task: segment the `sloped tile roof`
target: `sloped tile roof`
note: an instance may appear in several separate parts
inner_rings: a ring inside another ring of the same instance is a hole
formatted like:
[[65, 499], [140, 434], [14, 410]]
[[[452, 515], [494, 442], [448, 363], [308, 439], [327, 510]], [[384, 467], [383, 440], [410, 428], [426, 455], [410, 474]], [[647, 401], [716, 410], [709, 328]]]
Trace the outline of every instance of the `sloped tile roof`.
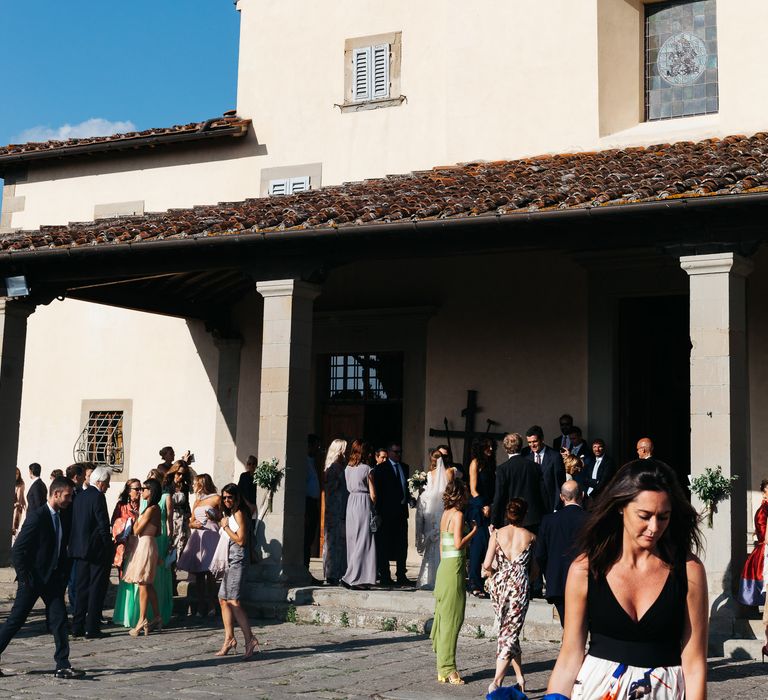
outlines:
[[288, 196], [262, 198], [124, 218], [41, 228], [37, 231], [19, 232], [0, 239], [0, 249], [5, 251], [68, 246], [103, 245], [191, 237], [359, 226], [381, 223], [409, 222], [615, 206], [675, 198], [720, 197], [753, 192], [768, 192], [768, 132], [751, 135], [614, 150], [542, 156], [511, 161], [479, 162], [442, 167], [422, 172], [340, 185]]
[[12, 144], [0, 147], [0, 163], [13, 157], [18, 160], [34, 156], [38, 158], [47, 155], [51, 157], [63, 157], [75, 151], [98, 150], [106, 145], [113, 147], [123, 145], [127, 148], [132, 148], [149, 139], [156, 142], [165, 138], [199, 134], [212, 135], [217, 132], [240, 130], [243, 134], [252, 120], [239, 118], [231, 112], [226, 115], [201, 122], [194, 122], [189, 124], [102, 136], [69, 139], [64, 141], [54, 140], [43, 142], [31, 142], [23, 144]]

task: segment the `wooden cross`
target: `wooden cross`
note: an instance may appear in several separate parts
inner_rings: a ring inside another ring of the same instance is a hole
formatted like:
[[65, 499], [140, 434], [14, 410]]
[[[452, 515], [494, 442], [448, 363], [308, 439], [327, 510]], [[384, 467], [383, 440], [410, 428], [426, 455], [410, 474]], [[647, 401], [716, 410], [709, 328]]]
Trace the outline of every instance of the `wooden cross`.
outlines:
[[482, 432], [475, 431], [475, 418], [480, 409], [477, 404], [477, 390], [467, 390], [467, 405], [461, 412], [461, 416], [465, 418], [465, 427], [463, 431], [450, 430], [448, 426], [448, 418], [444, 418], [444, 429], [430, 429], [429, 433], [430, 437], [446, 437], [450, 447], [451, 437], [464, 440], [463, 459], [463, 466], [469, 466], [472, 440], [476, 438], [488, 438], [499, 440], [503, 438], [504, 433], [493, 432], [489, 431], [493, 425], [498, 425], [494, 420], [487, 419], [486, 431]]

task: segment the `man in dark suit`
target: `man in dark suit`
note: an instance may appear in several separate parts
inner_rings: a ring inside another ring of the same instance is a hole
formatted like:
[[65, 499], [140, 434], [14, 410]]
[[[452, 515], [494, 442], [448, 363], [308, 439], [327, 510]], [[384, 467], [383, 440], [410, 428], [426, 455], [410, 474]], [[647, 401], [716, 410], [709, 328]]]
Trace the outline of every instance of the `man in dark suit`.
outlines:
[[563, 447], [565, 447], [570, 450], [571, 446], [570, 432], [573, 427], [573, 417], [569, 414], [563, 414], [559, 419], [559, 424], [561, 432], [553, 441], [553, 447], [559, 454]]
[[48, 497], [48, 492], [44, 483], [41, 479], [41, 465], [37, 463], [33, 463], [29, 465], [29, 474], [32, 481], [26, 496], [27, 506], [27, 511], [31, 512], [40, 508], [46, 501]]
[[536, 534], [542, 518], [550, 510], [544, 506], [543, 483], [540, 471], [534, 463], [520, 456], [523, 440], [522, 436], [516, 433], [509, 433], [504, 436], [502, 443], [509, 459], [497, 467], [495, 492], [490, 519], [494, 527], [499, 528], [505, 525], [506, 506], [512, 498], [522, 498], [528, 503], [528, 509], [521, 525]]
[[537, 539], [535, 555], [546, 582], [546, 600], [556, 607], [562, 627], [565, 619], [565, 592], [568, 570], [576, 555], [574, 543], [588, 515], [581, 506], [582, 496], [578, 483], [573, 480], [568, 480], [562, 485], [560, 495], [564, 507], [556, 512], [548, 514], [543, 518]]
[[589, 497], [595, 497], [599, 492], [612, 477], [616, 470], [616, 465], [613, 459], [606, 454], [605, 443], [601, 438], [596, 438], [592, 443], [592, 455], [587, 456], [584, 461], [585, 465], [585, 474], [584, 483], [586, 490], [586, 495]]
[[69, 554], [77, 563], [76, 601], [72, 624], [73, 636], [84, 636], [91, 639], [107, 636], [100, 629], [102, 609], [113, 555], [111, 535], [105, 495], [110, 483], [111, 471], [105, 467], [97, 467], [91, 474], [89, 487], [78, 494], [73, 506], [72, 529], [69, 545]]
[[561, 508], [560, 493], [560, 488], [565, 480], [565, 472], [561, 454], [544, 444], [543, 430], [540, 426], [536, 425], [530, 427], [526, 432], [526, 437], [528, 448], [527, 458], [537, 464], [541, 473], [545, 490], [545, 507], [553, 511]]
[[38, 599], [42, 597], [45, 604], [48, 623], [55, 640], [54, 658], [56, 665], [55, 677], [62, 679], [80, 678], [84, 673], [71, 668], [69, 660], [69, 644], [67, 634], [67, 615], [64, 600], [64, 594], [69, 572], [69, 561], [67, 555], [67, 545], [70, 534], [69, 520], [60, 516], [61, 512], [70, 506], [74, 487], [70, 480], [62, 477], [52, 481], [46, 503], [28, 512], [22, 528], [12, 548], [12, 560], [17, 576], [18, 586], [15, 601], [8, 617], [0, 629], [0, 654], [4, 651], [16, 633], [20, 630]]
[[569, 438], [571, 445], [570, 450], [570, 454], [577, 457], [583, 461], [587, 455], [587, 445], [583, 438], [582, 430], [578, 427], [574, 425], [569, 434]]
[[390, 586], [395, 584], [391, 576], [389, 561], [396, 560], [396, 585], [407, 586], [414, 584], [406, 576], [407, 541], [410, 493], [407, 484], [410, 467], [400, 461], [402, 452], [400, 445], [392, 443], [388, 449], [388, 459], [374, 467], [374, 484], [376, 492], [376, 513], [382, 520], [375, 534], [378, 576], [382, 586]]

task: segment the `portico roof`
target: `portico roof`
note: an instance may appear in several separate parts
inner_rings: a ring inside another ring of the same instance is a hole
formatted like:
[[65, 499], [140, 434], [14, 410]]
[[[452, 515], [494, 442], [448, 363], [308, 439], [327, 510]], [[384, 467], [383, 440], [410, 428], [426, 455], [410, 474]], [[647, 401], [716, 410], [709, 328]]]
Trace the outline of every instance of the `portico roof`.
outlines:
[[509, 161], [475, 162], [435, 168], [431, 170], [328, 187], [289, 196], [259, 198], [144, 215], [57, 226], [44, 226], [36, 231], [20, 231], [0, 238], [0, 250], [8, 253], [82, 247], [148, 245], [160, 241], [252, 234], [268, 237], [290, 232], [353, 229], [375, 230], [376, 225], [404, 225], [431, 221], [524, 216], [533, 222], [537, 215], [554, 212], [623, 208], [633, 205], [709, 199], [734, 201], [745, 195], [768, 193], [768, 132], [748, 136], [730, 136], [726, 138], [593, 152], [555, 154]]

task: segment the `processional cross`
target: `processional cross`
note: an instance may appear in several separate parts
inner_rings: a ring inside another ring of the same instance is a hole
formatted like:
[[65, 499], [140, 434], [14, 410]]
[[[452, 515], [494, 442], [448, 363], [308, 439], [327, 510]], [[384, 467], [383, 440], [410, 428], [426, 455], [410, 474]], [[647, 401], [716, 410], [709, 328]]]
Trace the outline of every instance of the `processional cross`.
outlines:
[[477, 403], [477, 390], [467, 390], [467, 406], [461, 412], [461, 416], [465, 418], [465, 426], [464, 431], [450, 430], [447, 417], [444, 418], [444, 429], [430, 429], [429, 433], [430, 437], [445, 437], [452, 452], [451, 443], [451, 438], [463, 439], [464, 443], [462, 466], [468, 467], [470, 460], [471, 441], [476, 438], [489, 438], [498, 440], [504, 437], [504, 433], [490, 432], [492, 427], [500, 424], [492, 419], [486, 419], [486, 429], [483, 433], [475, 430], [475, 420], [477, 413], [481, 410]]

